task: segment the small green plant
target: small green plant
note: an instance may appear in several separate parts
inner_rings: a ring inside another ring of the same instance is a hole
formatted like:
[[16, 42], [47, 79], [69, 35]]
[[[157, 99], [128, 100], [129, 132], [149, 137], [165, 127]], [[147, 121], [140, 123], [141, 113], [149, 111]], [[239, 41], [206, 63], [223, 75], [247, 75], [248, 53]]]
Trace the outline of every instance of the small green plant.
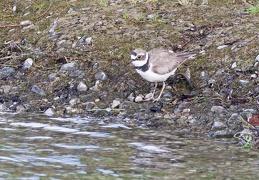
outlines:
[[251, 14], [258, 14], [259, 12], [259, 4], [255, 5], [257, 6], [251, 6], [251, 7], [247, 9], [247, 12]]
[[108, 0], [99, 0], [98, 3], [99, 5], [106, 6], [108, 5]]

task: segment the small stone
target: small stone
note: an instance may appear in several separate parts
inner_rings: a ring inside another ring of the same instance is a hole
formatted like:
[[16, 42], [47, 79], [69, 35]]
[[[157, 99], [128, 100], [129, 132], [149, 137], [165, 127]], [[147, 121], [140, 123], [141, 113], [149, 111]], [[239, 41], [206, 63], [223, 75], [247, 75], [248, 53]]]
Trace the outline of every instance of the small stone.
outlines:
[[8, 85], [5, 85], [1, 86], [1, 89], [3, 89], [3, 93], [6, 94], [10, 92], [11, 88], [12, 87]]
[[172, 98], [173, 97], [173, 93], [171, 92], [166, 92], [165, 95], [164, 93], [162, 97], [165, 98]]
[[84, 82], [80, 82], [77, 87], [77, 91], [82, 92], [87, 91], [88, 87], [87, 86]]
[[56, 114], [55, 113], [52, 108], [49, 108], [43, 113], [48, 116], [52, 116]]
[[103, 80], [103, 81], [108, 79], [108, 76], [103, 72], [100, 72], [96, 73], [94, 77], [95, 77], [96, 80]]
[[258, 54], [255, 59], [255, 61], [259, 62], [259, 54]]
[[218, 50], [228, 47], [228, 45], [222, 45], [220, 46], [217, 47]]
[[70, 62], [72, 63], [67, 63], [63, 65], [62, 66], [60, 70], [63, 71], [72, 71], [77, 70], [78, 66], [79, 66], [78, 63], [74, 62]]
[[57, 73], [52, 73], [48, 75], [48, 79], [51, 81], [55, 80], [57, 76]]
[[144, 97], [144, 96], [140, 94], [141, 95], [139, 95], [135, 98], [135, 102], [142, 102]]
[[237, 63], [235, 62], [234, 62], [231, 67], [233, 69], [237, 67]]
[[84, 102], [85, 108], [86, 110], [90, 110], [94, 108], [96, 105], [94, 102], [86, 102], [85, 104]]
[[40, 88], [39, 86], [35, 85], [33, 85], [31, 90], [35, 93], [41, 96], [45, 96], [46, 95], [45, 91]]
[[157, 15], [153, 14], [149, 14], [147, 17], [147, 19], [152, 19]]
[[11, 67], [2, 67], [4, 68], [0, 69], [0, 78], [1, 76], [5, 77], [9, 76], [16, 71], [15, 70], [15, 69]]
[[91, 37], [87, 37], [85, 40], [85, 43], [88, 45], [90, 45], [92, 41], [92, 38]]
[[0, 107], [0, 112], [6, 111], [7, 109], [7, 107], [3, 104], [1, 102]]
[[17, 105], [16, 108], [16, 112], [19, 113], [24, 112], [26, 109], [24, 105]]
[[57, 42], [56, 45], [59, 46], [60, 46], [68, 40], [61, 40]]
[[223, 123], [219, 121], [215, 121], [212, 126], [211, 130], [221, 130], [226, 128], [226, 125]]
[[85, 73], [81, 70], [74, 70], [76, 71], [72, 71], [69, 75], [69, 77], [73, 77], [72, 78], [76, 77], [83, 78], [84, 74]]
[[33, 23], [31, 21], [27, 20], [20, 22], [20, 25], [31, 25]]
[[118, 108], [121, 103], [119, 99], [115, 99], [115, 101], [114, 99], [111, 106], [113, 108], [111, 109]]
[[69, 102], [70, 105], [73, 106], [80, 103], [80, 99], [78, 98], [73, 98], [75, 99], [71, 99]]
[[135, 97], [134, 96], [132, 92], [127, 98], [130, 102], [133, 102]]
[[217, 113], [221, 113], [225, 111], [225, 108], [221, 106], [213, 106], [211, 109], [211, 111]]
[[245, 85], [249, 84], [250, 81], [246, 80], [240, 80], [238, 81], [241, 86], [245, 86]]
[[98, 91], [99, 89], [100, 81], [98, 80], [96, 81], [94, 86], [89, 89], [93, 91]]
[[202, 71], [200, 74], [200, 78], [202, 79], [206, 79], [207, 78], [207, 74], [209, 74], [205, 71]]
[[24, 71], [25, 70], [31, 68], [34, 62], [32, 59], [33, 58], [29, 58], [25, 60], [23, 66]]

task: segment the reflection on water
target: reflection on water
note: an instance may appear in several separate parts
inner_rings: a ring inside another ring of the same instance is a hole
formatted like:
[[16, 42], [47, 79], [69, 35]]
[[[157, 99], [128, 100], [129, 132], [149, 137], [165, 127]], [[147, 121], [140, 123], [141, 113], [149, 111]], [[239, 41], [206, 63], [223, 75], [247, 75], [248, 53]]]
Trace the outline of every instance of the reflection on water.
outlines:
[[84, 179], [258, 179], [259, 175], [259, 152], [256, 150], [247, 150], [237, 146], [233, 139], [211, 139], [204, 137], [196, 137], [188, 135], [184, 136], [179, 136], [172, 131], [154, 130], [139, 128], [131, 128], [121, 124], [109, 124], [105, 123], [101, 120], [94, 121], [90, 118], [51, 118], [43, 116], [20, 116], [13, 114], [0, 114], [0, 179], [67, 179], [71, 178]]

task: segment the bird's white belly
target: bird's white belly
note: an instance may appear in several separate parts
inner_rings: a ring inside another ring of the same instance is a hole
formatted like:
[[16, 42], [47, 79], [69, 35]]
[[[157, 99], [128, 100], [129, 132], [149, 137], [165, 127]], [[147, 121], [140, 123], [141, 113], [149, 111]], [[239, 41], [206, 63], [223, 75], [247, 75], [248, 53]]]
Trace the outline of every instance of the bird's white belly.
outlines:
[[169, 76], [173, 75], [175, 73], [176, 69], [173, 71], [169, 73], [161, 75], [156, 73], [155, 73], [149, 69], [149, 70], [144, 72], [140, 70], [137, 69], [136, 71], [145, 79], [148, 81], [153, 82], [162, 82], [167, 80]]

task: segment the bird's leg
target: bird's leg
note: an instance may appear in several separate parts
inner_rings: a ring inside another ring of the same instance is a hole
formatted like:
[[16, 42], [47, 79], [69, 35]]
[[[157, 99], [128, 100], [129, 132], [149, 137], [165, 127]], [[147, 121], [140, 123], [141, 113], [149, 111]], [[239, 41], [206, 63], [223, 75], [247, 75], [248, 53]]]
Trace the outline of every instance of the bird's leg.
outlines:
[[144, 100], [146, 101], [153, 100], [154, 99], [154, 95], [158, 84], [159, 83], [155, 82], [155, 86], [153, 91], [151, 97], [147, 99]]
[[165, 82], [163, 80], [163, 86], [159, 95], [156, 99], [153, 100], [153, 102], [159, 101], [165, 87]]

